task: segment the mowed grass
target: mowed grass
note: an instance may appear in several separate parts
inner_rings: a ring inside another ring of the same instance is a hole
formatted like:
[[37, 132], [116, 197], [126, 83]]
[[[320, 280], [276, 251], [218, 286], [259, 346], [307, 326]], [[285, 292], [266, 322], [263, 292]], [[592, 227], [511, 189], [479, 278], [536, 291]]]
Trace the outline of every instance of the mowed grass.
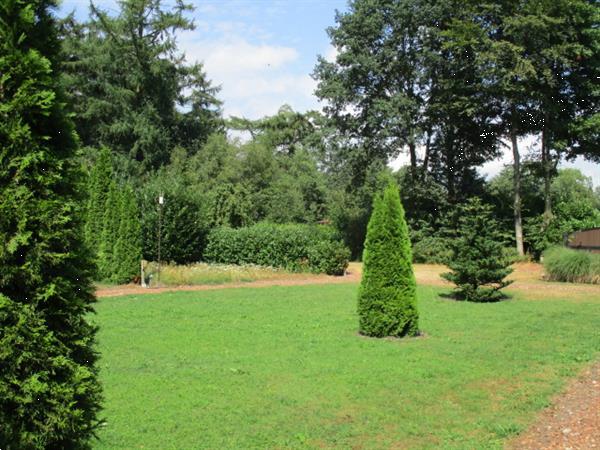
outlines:
[[309, 448], [429, 448], [466, 449], [502, 448], [503, 442], [527, 426], [569, 378], [598, 355], [600, 348], [600, 293], [576, 304], [567, 300], [529, 301], [519, 298], [496, 304], [472, 304], [439, 299], [440, 290], [428, 287], [418, 288], [421, 326], [427, 337], [404, 340], [376, 340], [357, 336], [356, 284], [230, 289], [101, 299], [97, 307], [101, 376], [105, 391], [105, 424], [96, 448], [194, 449]]

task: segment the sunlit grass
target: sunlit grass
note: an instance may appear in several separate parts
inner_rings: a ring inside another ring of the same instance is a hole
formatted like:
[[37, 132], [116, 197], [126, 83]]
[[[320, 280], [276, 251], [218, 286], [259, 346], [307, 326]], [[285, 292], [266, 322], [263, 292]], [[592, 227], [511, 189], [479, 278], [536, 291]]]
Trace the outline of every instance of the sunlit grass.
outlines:
[[346, 448], [427, 448], [466, 449], [501, 448], [506, 440], [527, 426], [571, 375], [598, 355], [600, 344], [600, 293], [574, 303], [567, 298], [531, 302], [518, 296], [508, 302], [480, 305], [439, 299], [439, 289], [419, 287], [420, 327], [427, 337], [404, 340], [377, 340], [357, 336], [356, 284], [233, 289], [100, 299], [97, 305], [102, 382], [105, 388], [105, 424], [96, 447], [104, 449], [133, 448], [159, 449]]
[[[197, 263], [188, 265], [162, 265], [160, 271], [160, 285], [169, 286], [199, 285], [206, 284], [221, 284], [247, 282], [262, 280], [274, 280], [286, 278], [293, 278], [296, 274], [292, 274], [282, 269], [252, 265], [247, 265], [241, 266], [235, 265], [215, 264]], [[152, 263], [146, 269], [151, 276], [151, 285], [156, 285], [158, 282], [157, 264]]]

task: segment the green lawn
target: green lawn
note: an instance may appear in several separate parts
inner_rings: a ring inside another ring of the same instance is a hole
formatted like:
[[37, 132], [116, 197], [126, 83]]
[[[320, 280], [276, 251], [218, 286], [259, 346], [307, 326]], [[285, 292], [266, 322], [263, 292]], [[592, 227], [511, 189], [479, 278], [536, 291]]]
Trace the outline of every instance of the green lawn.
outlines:
[[519, 432], [563, 385], [566, 380], [598, 355], [600, 348], [600, 295], [577, 303], [566, 300], [530, 301], [517, 299], [497, 304], [467, 304], [438, 298], [439, 289], [419, 287], [421, 326], [427, 337], [405, 340], [375, 340], [357, 336], [356, 285], [340, 285], [230, 289], [100, 299], [95, 320], [100, 324], [101, 377], [104, 385], [106, 426], [102, 430], [97, 448], [223, 449], [276, 448], [501, 448], [504, 440]]

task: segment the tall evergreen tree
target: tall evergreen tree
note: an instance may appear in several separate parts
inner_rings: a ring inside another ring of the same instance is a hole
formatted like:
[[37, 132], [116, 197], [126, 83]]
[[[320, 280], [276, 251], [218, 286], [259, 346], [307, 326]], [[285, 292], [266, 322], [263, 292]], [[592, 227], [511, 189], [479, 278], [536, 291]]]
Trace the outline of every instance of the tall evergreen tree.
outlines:
[[94, 295], [90, 279], [92, 267], [83, 243], [79, 192], [82, 185], [79, 165], [76, 159], [77, 141], [73, 126], [64, 110], [63, 96], [57, 82], [59, 43], [51, 10], [55, 5], [54, 0], [5, 0], [0, 3], [0, 266], [0, 417], [0, 441], [3, 447], [25, 449], [40, 448], [85, 448], [97, 427], [101, 390], [98, 383], [94, 345], [95, 328], [86, 318], [93, 310]]
[[118, 259], [115, 253], [117, 241], [121, 224], [122, 212], [122, 206], [121, 191], [116, 182], [111, 181], [104, 208], [103, 225], [100, 242], [98, 248], [98, 272], [100, 279], [112, 279], [117, 271], [117, 267]]
[[395, 184], [390, 184], [384, 191], [382, 196], [376, 196], [372, 213], [367, 229], [367, 234], [363, 256], [363, 273], [358, 296], [359, 330], [362, 334], [375, 337], [394, 336], [413, 336], [418, 334], [418, 314], [416, 302], [416, 284], [412, 266], [412, 257], [407, 225], [404, 216], [404, 210], [401, 203], [398, 188]]
[[117, 15], [110, 14], [92, 4], [90, 21], [80, 25], [71, 17], [64, 21], [65, 59], [65, 75], [63, 80], [75, 112], [75, 123], [83, 145], [95, 147], [106, 145], [121, 158], [126, 168], [135, 174], [152, 170], [168, 163], [170, 154], [176, 146], [182, 146], [190, 153], [195, 152], [211, 133], [221, 129], [220, 101], [215, 98], [218, 89], [212, 86], [200, 64], [187, 65], [176, 44], [175, 35], [176, 31], [193, 30], [193, 23], [185, 15], [193, 8], [181, 0], [174, 1], [172, 7], [161, 0], [125, 0], [118, 2], [119, 10]]
[[122, 192], [121, 199], [122, 204], [121, 209], [121, 215], [117, 239], [115, 245], [115, 267], [114, 281], [121, 283], [129, 282], [139, 273], [142, 249], [141, 240], [141, 233], [140, 214], [134, 192], [131, 186], [125, 186]]
[[86, 242], [91, 251], [96, 253], [100, 245], [104, 223], [104, 214], [107, 197], [113, 176], [112, 163], [110, 149], [103, 147], [100, 151], [97, 159], [90, 172], [88, 184], [88, 200], [86, 213], [85, 230], [85, 234]]

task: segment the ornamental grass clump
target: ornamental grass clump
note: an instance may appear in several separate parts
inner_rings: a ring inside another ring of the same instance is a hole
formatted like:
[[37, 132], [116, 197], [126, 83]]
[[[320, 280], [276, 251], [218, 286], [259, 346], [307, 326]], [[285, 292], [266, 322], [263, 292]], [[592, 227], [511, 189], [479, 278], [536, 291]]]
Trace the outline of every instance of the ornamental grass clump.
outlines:
[[543, 264], [546, 274], [546, 278], [550, 281], [571, 282], [600, 284], [600, 255], [580, 250], [575, 250], [563, 247], [551, 247], [543, 253]]
[[416, 284], [412, 266], [411, 246], [406, 221], [397, 186], [391, 183], [382, 194], [375, 197], [373, 211], [368, 224], [363, 256], [363, 273], [358, 296], [359, 332], [364, 335], [376, 337], [395, 336], [393, 337], [414, 336], [418, 334], [418, 314], [416, 302]]
[[507, 297], [500, 291], [512, 282], [504, 279], [513, 271], [510, 267], [510, 261], [504, 250], [504, 237], [497, 222], [492, 215], [490, 206], [484, 204], [477, 198], [473, 198], [461, 207], [456, 234], [450, 245], [453, 255], [447, 265], [452, 271], [441, 276], [456, 285], [453, 295], [456, 299], [477, 302], [492, 302], [501, 300]]

